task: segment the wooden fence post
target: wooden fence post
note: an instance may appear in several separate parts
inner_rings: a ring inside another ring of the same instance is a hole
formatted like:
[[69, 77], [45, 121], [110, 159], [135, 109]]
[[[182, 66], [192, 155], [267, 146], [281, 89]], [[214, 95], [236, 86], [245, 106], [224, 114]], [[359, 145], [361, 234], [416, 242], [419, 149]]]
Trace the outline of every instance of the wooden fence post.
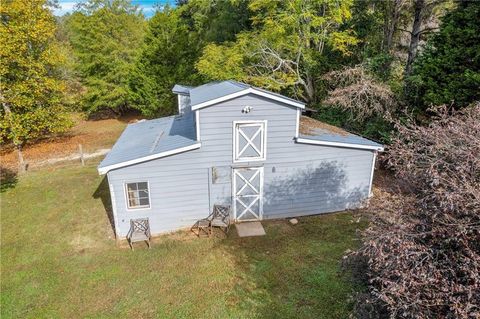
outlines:
[[81, 144], [79, 144], [79, 148], [80, 158], [82, 166], [85, 166], [84, 158], [83, 149]]

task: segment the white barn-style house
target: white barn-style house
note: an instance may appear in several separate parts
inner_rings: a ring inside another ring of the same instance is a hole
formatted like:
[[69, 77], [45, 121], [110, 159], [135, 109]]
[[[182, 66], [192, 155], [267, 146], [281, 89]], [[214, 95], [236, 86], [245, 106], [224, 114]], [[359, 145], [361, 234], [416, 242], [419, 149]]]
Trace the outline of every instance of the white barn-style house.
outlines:
[[197, 220], [207, 216], [215, 204], [232, 205], [232, 220], [237, 222], [301, 216], [339, 211], [359, 206], [371, 193], [376, 154], [384, 148], [380, 144], [304, 116], [305, 104], [281, 95], [234, 81], [212, 82], [198, 87], [175, 85], [173, 92], [178, 95], [178, 115], [129, 124], [111, 150], [98, 167], [99, 174], [107, 174], [116, 234], [121, 238], [128, 233], [131, 219], [149, 217], [152, 235], [191, 226]]

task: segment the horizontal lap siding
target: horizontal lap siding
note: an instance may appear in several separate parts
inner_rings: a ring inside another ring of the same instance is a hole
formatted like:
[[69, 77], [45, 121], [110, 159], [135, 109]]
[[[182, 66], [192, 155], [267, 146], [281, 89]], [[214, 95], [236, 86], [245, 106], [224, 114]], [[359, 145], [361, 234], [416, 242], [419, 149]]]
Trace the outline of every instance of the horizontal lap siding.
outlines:
[[[342, 210], [360, 203], [358, 199], [367, 197], [373, 153], [369, 151], [301, 144], [294, 143], [297, 109], [254, 96], [245, 96], [199, 110], [201, 145], [200, 149], [187, 152], [115, 170], [108, 173], [109, 182], [113, 187], [115, 195], [118, 235], [125, 236], [128, 231], [130, 218], [149, 217], [153, 233], [158, 233], [192, 225], [196, 219], [206, 217], [215, 203], [231, 204], [231, 185], [230, 174], [232, 166], [264, 166], [264, 219], [290, 217]], [[263, 162], [239, 163], [232, 163], [233, 121], [267, 120], [267, 160]], [[148, 180], [150, 184], [151, 202], [151, 210], [127, 210], [124, 192], [124, 182], [129, 181], [141, 181]], [[227, 175], [220, 181], [212, 182], [212, 168], [218, 169]], [[247, 105], [254, 109], [249, 113], [240, 112]]]
[[[165, 164], [160, 160], [151, 161], [109, 172], [108, 176], [109, 182], [113, 186], [116, 199], [116, 206], [117, 234], [122, 237], [126, 236], [130, 226], [129, 223], [130, 219], [148, 217], [151, 225], [152, 233], [160, 233], [190, 226], [198, 219], [207, 216], [209, 211], [208, 194], [208, 185], [206, 181], [208, 176], [208, 169], [200, 168], [184, 167], [182, 171], [172, 170], [174, 157], [169, 157]], [[149, 181], [151, 209], [127, 210], [124, 189], [124, 184], [130, 181]], [[176, 156], [185, 156], [189, 152], [178, 155]], [[190, 162], [194, 161], [190, 157]]]
[[[227, 101], [215, 106], [200, 110], [200, 126], [201, 130], [200, 134], [202, 143], [202, 151], [205, 157], [198, 160], [208, 159], [210, 166], [230, 166], [253, 166], [265, 164], [271, 162], [270, 153], [291, 151], [296, 130], [296, 123], [297, 109], [286, 105], [280, 105], [264, 98], [260, 98], [255, 96], [246, 96], [232, 100]], [[267, 160], [263, 162], [237, 163], [233, 163], [233, 121], [263, 121], [267, 120]], [[215, 203], [231, 203], [232, 196], [231, 185], [230, 181], [221, 185], [213, 184], [212, 191], [212, 201]], [[250, 106], [253, 110], [248, 113], [241, 113], [245, 106]]]
[[[203, 154], [217, 165], [230, 165], [232, 158], [232, 122], [242, 120], [267, 120], [267, 160], [263, 162], [251, 162], [250, 165], [264, 165], [264, 219], [305, 215], [342, 210], [357, 205], [361, 199], [367, 197], [373, 154], [368, 151], [312, 145], [296, 144], [294, 140], [296, 126], [296, 109], [286, 106], [282, 107], [266, 99], [249, 96], [225, 102], [220, 105], [200, 110], [200, 120], [202, 147]], [[246, 106], [251, 106], [254, 110], [246, 114], [240, 111]], [[337, 176], [332, 175], [332, 171], [337, 172]], [[271, 171], [275, 166], [275, 174]], [[331, 180], [330, 184], [325, 180]], [[230, 200], [230, 196], [224, 200]], [[243, 164], [232, 164], [240, 166]]]
[[[368, 195], [370, 176], [373, 154], [367, 151], [298, 144], [294, 144], [292, 147], [295, 158], [302, 159], [300, 160], [284, 157], [270, 159], [273, 163], [265, 165], [264, 198], [264, 218], [278, 218], [308, 215], [342, 210], [357, 207]], [[332, 149], [337, 152], [334, 157], [331, 153]]]

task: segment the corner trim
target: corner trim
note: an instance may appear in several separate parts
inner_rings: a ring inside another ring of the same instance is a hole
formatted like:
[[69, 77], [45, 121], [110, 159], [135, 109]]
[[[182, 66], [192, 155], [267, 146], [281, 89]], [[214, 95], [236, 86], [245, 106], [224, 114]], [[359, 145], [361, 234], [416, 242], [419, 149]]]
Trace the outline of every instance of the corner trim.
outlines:
[[300, 123], [301, 111], [302, 110], [298, 109], [297, 108], [296, 121], [295, 138], [299, 139], [299, 131]]
[[195, 123], [196, 135], [196, 139], [199, 143], [200, 141], [200, 114], [199, 110], [195, 110]]
[[375, 168], [377, 153], [375, 150], [373, 153], [372, 166], [371, 170], [370, 179], [369, 188], [368, 197], [372, 197], [373, 195], [372, 189], [373, 183], [374, 172]]

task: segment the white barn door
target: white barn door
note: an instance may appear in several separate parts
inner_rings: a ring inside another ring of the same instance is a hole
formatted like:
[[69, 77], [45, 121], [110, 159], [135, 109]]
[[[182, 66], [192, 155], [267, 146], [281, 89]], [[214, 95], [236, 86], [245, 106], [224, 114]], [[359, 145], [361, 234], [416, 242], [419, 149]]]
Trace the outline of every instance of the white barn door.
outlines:
[[263, 182], [264, 176], [263, 167], [252, 167], [248, 168], [233, 168], [233, 205], [235, 221], [239, 222], [244, 221], [249, 221], [262, 220], [263, 210]]
[[267, 121], [234, 121], [233, 144], [233, 162], [240, 162], [263, 161], [266, 159], [266, 129]]

